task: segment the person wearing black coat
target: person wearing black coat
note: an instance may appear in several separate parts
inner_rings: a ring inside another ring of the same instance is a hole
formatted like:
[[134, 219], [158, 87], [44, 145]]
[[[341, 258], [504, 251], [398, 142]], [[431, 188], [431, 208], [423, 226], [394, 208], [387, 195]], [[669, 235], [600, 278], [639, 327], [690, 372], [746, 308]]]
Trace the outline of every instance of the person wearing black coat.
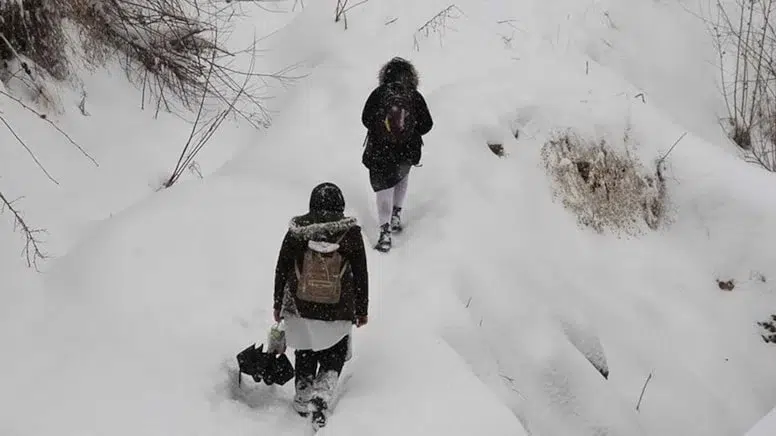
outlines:
[[[275, 270], [273, 313], [276, 322], [285, 321], [286, 344], [295, 350], [295, 388], [294, 409], [303, 417], [312, 412], [314, 421], [319, 420], [318, 425], [323, 425], [338, 378], [351, 351], [352, 325], [360, 327], [368, 323], [368, 276], [366, 256], [361, 229], [355, 218], [344, 216], [345, 202], [341, 190], [333, 183], [323, 183], [312, 189], [308, 214], [292, 218], [282, 243]], [[311, 301], [300, 292], [306, 258], [315, 261], [323, 258], [310, 257], [312, 252], [328, 255], [338, 252], [342, 259], [341, 270], [334, 273], [340, 277], [340, 292], [336, 304]]]
[[[380, 229], [380, 237], [375, 248], [385, 252], [391, 249], [391, 233], [402, 231], [401, 213], [408, 186], [408, 178], [411, 167], [420, 164], [423, 142], [422, 136], [428, 133], [434, 124], [424, 98], [417, 89], [419, 80], [415, 67], [406, 59], [395, 57], [381, 67], [379, 74], [379, 86], [372, 91], [365, 103], [362, 113], [362, 124], [368, 129], [365, 148], [362, 158], [362, 163], [369, 171], [370, 182], [373, 190], [376, 194]], [[391, 85], [397, 81], [410, 89], [410, 110], [413, 114], [415, 125], [414, 131], [404, 143], [394, 144], [382, 138], [383, 123], [387, 122], [386, 116], [387, 108], [383, 107], [382, 103]]]

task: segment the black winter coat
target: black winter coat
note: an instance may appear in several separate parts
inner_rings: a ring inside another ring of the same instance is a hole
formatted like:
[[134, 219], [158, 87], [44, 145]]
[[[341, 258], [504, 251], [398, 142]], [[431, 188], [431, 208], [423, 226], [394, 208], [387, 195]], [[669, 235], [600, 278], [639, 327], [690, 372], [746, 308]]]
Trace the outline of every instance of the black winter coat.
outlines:
[[366, 145], [362, 158], [362, 163], [370, 170], [379, 169], [394, 168], [402, 164], [416, 165], [420, 162], [423, 143], [422, 136], [428, 133], [433, 126], [433, 121], [424, 98], [416, 89], [413, 95], [413, 111], [417, 116], [417, 122], [415, 132], [411, 139], [406, 143], [398, 147], [379, 141], [370, 133], [379, 129], [385, 115], [379, 105], [385, 91], [385, 85], [380, 85], [371, 93], [366, 102], [362, 114], [362, 124], [368, 129]]
[[[358, 317], [368, 316], [368, 276], [365, 249], [360, 227], [354, 218], [341, 216], [333, 221], [307, 214], [292, 219], [282, 244], [278, 258], [275, 273], [274, 300], [273, 308], [284, 313], [292, 313], [303, 318], [330, 321], [344, 320], [353, 321]], [[314, 303], [298, 299], [296, 295], [297, 281], [295, 266], [302, 263], [307, 245], [310, 240], [334, 243], [339, 240], [339, 252], [349, 264], [343, 277], [341, 298], [338, 304], [334, 305]]]

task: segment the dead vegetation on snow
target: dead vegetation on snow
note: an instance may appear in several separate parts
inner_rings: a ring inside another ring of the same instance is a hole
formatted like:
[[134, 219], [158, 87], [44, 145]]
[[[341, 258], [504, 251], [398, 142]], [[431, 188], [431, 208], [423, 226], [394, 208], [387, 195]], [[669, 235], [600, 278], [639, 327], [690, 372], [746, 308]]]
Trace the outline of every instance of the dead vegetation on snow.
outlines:
[[571, 130], [554, 134], [541, 150], [546, 169], [551, 179], [555, 198], [561, 200], [563, 205], [577, 216], [580, 224], [602, 233], [606, 229], [615, 232], [624, 232], [634, 236], [641, 233], [645, 224], [649, 229], [657, 230], [663, 221], [666, 211], [666, 196], [665, 181], [660, 170], [649, 170], [633, 157], [618, 153], [603, 140], [594, 141], [580, 137]]

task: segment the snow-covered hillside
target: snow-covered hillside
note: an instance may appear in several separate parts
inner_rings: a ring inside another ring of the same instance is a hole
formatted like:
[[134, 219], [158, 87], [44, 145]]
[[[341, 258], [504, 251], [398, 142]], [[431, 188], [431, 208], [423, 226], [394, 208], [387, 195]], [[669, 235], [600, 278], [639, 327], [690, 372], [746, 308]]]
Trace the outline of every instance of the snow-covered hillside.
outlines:
[[[61, 184], [51, 185], [7, 133], [3, 131], [0, 189], [19, 197], [28, 218], [51, 233], [46, 245], [57, 257], [43, 262], [41, 275], [26, 269], [19, 258], [20, 236], [0, 229], [0, 345], [0, 435], [300, 434], [309, 426], [289, 408], [294, 388], [231, 383], [237, 352], [253, 341], [262, 341], [271, 321], [271, 288], [277, 251], [290, 217], [305, 211], [312, 186], [327, 179], [344, 189], [348, 213], [358, 218], [370, 243], [376, 242], [376, 208], [361, 157], [364, 132], [359, 115], [381, 64], [397, 54], [414, 61], [436, 126], [426, 138], [423, 166], [412, 171], [406, 211], [407, 228], [388, 255], [370, 251], [370, 324], [355, 332], [354, 357], [346, 366], [339, 400], [326, 435], [470, 435], [484, 431], [500, 435], [743, 435], [776, 405], [776, 347], [761, 340], [757, 323], [776, 312], [776, 200], [769, 197], [776, 176], [742, 161], [717, 126], [723, 105], [715, 87], [714, 51], [704, 29], [678, 2], [459, 0], [445, 26], [427, 35], [415, 31], [450, 3], [438, 1], [387, 0], [367, 2], [348, 11], [348, 29], [333, 21], [334, 1], [273, 5], [288, 13], [278, 14], [247, 4], [234, 39], [270, 33], [261, 61], [268, 71], [300, 62], [307, 76], [268, 102], [278, 113], [270, 129], [259, 133], [235, 121], [224, 128], [198, 159], [206, 177], [191, 176], [169, 190], [155, 192], [188, 135], [188, 125], [178, 119], [137, 110], [136, 93], [117, 71], [86, 76], [90, 118], [78, 112], [79, 93], [63, 91], [65, 112], [57, 121], [99, 161], [98, 168], [15, 107], [2, 107]], [[687, 132], [665, 162], [670, 222], [635, 239], [583, 229], [553, 195], [540, 150], [556, 131], [568, 129], [628, 152], [649, 166]], [[507, 155], [499, 159], [486, 144], [502, 142]], [[715, 279], [736, 281], [733, 292], [720, 291]], [[591, 363], [604, 361], [609, 370], [606, 380]]]

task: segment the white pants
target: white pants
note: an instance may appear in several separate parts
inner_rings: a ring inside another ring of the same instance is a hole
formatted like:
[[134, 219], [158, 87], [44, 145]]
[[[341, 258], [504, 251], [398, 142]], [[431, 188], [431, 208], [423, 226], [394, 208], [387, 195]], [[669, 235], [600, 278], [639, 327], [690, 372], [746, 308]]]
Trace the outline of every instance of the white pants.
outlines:
[[392, 212], [394, 207], [401, 208], [403, 205], [407, 192], [409, 173], [400, 181], [394, 187], [376, 192], [377, 203], [379, 223], [381, 226], [390, 222]]

